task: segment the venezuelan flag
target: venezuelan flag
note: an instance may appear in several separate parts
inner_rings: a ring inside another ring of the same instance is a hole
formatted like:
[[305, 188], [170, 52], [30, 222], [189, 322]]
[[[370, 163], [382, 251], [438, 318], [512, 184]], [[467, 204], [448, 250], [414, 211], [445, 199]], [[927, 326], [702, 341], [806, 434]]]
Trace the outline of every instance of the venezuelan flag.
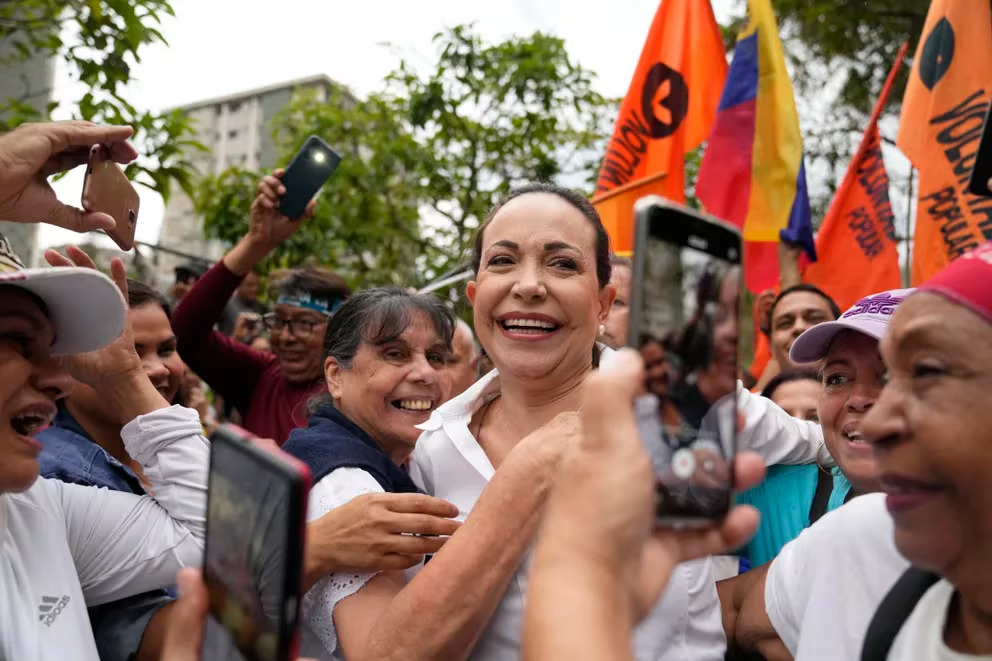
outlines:
[[781, 239], [802, 245], [809, 259], [815, 261], [816, 257], [798, 117], [775, 17], [769, 0], [748, 0], [749, 22], [739, 36], [711, 135], [701, 165], [696, 188], [697, 196], [709, 212], [741, 227], [745, 243], [744, 262], [747, 287], [756, 293], [775, 286], [778, 278], [777, 243]]

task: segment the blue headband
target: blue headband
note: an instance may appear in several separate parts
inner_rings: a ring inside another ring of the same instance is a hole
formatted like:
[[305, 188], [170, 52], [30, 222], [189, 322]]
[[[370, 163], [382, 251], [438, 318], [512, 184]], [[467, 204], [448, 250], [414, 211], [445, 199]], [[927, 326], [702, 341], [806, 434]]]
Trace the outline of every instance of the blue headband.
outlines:
[[295, 289], [281, 294], [276, 302], [278, 304], [284, 304], [309, 309], [320, 313], [330, 317], [340, 308], [345, 299], [337, 298], [330, 298], [315, 296], [310, 291]]

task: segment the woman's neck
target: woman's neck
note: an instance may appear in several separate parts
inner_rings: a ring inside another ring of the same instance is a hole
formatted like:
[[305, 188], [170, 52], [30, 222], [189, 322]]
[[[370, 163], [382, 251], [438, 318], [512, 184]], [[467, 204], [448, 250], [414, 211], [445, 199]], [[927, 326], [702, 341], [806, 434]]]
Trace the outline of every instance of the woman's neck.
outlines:
[[80, 425], [95, 443], [101, 447], [119, 462], [129, 467], [133, 467], [135, 463], [125, 449], [121, 436], [122, 427], [118, 424], [109, 421], [99, 415], [74, 405], [70, 397], [65, 401], [65, 406], [69, 413]]
[[512, 428], [522, 434], [521, 438], [548, 423], [560, 413], [579, 410], [581, 402], [581, 385], [592, 369], [591, 364], [575, 370], [564, 378], [556, 379], [554, 384], [549, 384], [547, 379], [534, 380], [507, 378], [500, 374], [500, 402], [501, 414], [507, 421], [513, 421]]
[[943, 633], [946, 644], [953, 650], [972, 655], [985, 655], [992, 654], [992, 595], [987, 591], [987, 585], [976, 589], [969, 589], [967, 594], [958, 591], [952, 598], [948, 611], [945, 629]]

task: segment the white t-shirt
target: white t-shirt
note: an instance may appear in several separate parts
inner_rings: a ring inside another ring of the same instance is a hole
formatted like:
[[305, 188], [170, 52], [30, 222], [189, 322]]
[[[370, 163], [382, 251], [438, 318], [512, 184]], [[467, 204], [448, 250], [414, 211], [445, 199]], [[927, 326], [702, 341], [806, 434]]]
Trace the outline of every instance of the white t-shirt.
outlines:
[[141, 465], [154, 497], [40, 479], [26, 492], [0, 495], [0, 658], [4, 661], [36, 661], [54, 659], [97, 661], [98, 655], [86, 608], [173, 584], [179, 568], [202, 563], [209, 445], [204, 437], [197, 412], [176, 406], [140, 416], [123, 428], [121, 434], [127, 452]]
[[[420, 428], [424, 431], [411, 458], [410, 476], [427, 493], [455, 504], [459, 510], [459, 522], [465, 520], [495, 472], [486, 454], [469, 430], [472, 414], [499, 392], [498, 373], [494, 370], [462, 394], [441, 406]], [[726, 645], [711, 559], [705, 558], [677, 566], [661, 600], [635, 632], [633, 650], [638, 661], [718, 661], [724, 658]], [[738, 437], [739, 449], [759, 452], [768, 463], [810, 463], [817, 460], [824, 447], [819, 424], [797, 421], [765, 398], [752, 395], [738, 386], [738, 408], [748, 423]], [[533, 546], [527, 550], [500, 603], [469, 658], [475, 661], [511, 661], [520, 658], [525, 598], [533, 551]], [[608, 360], [611, 352], [605, 351], [603, 359]]]
[[927, 591], [901, 629], [894, 642], [888, 657], [889, 661], [916, 661], [920, 659], [931, 661], [992, 661], [992, 655], [969, 655], [951, 650], [944, 642], [943, 635], [951, 600], [955, 592], [955, 588], [945, 580], [940, 580]]
[[[893, 523], [884, 505], [884, 494], [870, 494], [856, 498], [827, 514], [784, 547], [769, 568], [765, 585], [765, 601], [766, 611], [777, 633], [796, 661], [856, 661], [860, 659], [865, 633], [878, 605], [909, 565], [896, 549], [893, 539]], [[889, 656], [893, 659], [923, 659], [928, 657], [918, 654], [903, 657]]]
[[[321, 577], [305, 595], [302, 602], [303, 644], [302, 654], [312, 656], [318, 653], [323, 660], [344, 658], [338, 646], [338, 639], [333, 618], [334, 609], [339, 602], [359, 591], [376, 573], [355, 574], [336, 573]], [[312, 489], [308, 498], [307, 522], [313, 521], [334, 509], [365, 493], [380, 493], [384, 490], [371, 474], [361, 468], [348, 467], [336, 469], [321, 479]], [[405, 570], [408, 583], [424, 564]], [[319, 641], [320, 650], [310, 646], [313, 640]]]

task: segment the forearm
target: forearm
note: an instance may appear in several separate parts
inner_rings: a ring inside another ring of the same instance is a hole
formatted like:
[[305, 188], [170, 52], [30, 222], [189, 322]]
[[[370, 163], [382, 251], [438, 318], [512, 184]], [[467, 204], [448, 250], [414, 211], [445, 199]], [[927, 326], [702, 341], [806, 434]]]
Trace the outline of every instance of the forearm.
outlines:
[[821, 459], [820, 450], [824, 445], [822, 430], [819, 424], [794, 418], [768, 399], [751, 393], [738, 384], [738, 410], [745, 420], [744, 429], [739, 432], [737, 439], [738, 451], [750, 451], [759, 454], [768, 466], [779, 464], [793, 465], [814, 463]]
[[243, 278], [250, 272], [267, 256], [271, 248], [247, 236], [241, 239], [223, 258], [224, 265], [234, 274]]
[[515, 470], [505, 462], [485, 490], [466, 521], [424, 568], [391, 602], [369, 634], [367, 659], [465, 659], [502, 599], [503, 595], [538, 527], [552, 477], [537, 471]]
[[123, 427], [121, 436], [129, 455], [142, 466], [142, 470], [151, 487], [151, 494], [172, 520], [188, 529], [198, 543], [202, 544], [205, 532], [205, 512], [210, 446], [203, 436], [199, 418], [194, 410], [178, 406], [172, 406], [139, 416]]
[[529, 585], [524, 640], [524, 659], [536, 661], [547, 659], [593, 660], [612, 659], [619, 661], [632, 658], [631, 637], [633, 622], [629, 599], [624, 598], [617, 578], [597, 564], [576, 557], [573, 551], [551, 540], [538, 547]]

